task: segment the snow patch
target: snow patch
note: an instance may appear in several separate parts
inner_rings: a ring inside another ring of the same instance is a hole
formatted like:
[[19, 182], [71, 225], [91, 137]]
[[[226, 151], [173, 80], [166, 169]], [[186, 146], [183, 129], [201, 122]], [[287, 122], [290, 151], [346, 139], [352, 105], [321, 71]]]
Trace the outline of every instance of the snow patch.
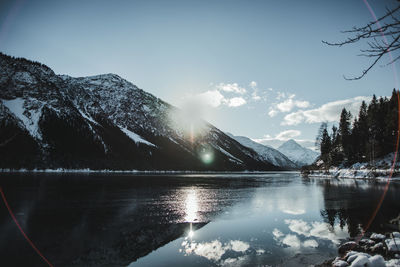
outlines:
[[99, 125], [92, 117], [84, 113], [82, 110], [78, 109], [78, 110], [82, 117], [83, 117], [87, 120], [97, 125]]
[[213, 146], [217, 149], [234, 161], [239, 163], [243, 163], [243, 161], [235, 157], [231, 154], [219, 146]]
[[144, 139], [140, 136], [135, 133], [134, 133], [126, 128], [120, 127], [121, 130], [131, 139], [136, 143], [141, 143], [145, 144], [149, 146], [157, 147], [157, 146], [151, 143]]
[[17, 98], [12, 100], [2, 100], [3, 104], [19, 119], [20, 119], [31, 136], [40, 140], [42, 139], [38, 124], [42, 111], [43, 104], [40, 101], [40, 107], [36, 109], [31, 109], [27, 111], [26, 107], [24, 107], [25, 100], [21, 98]]

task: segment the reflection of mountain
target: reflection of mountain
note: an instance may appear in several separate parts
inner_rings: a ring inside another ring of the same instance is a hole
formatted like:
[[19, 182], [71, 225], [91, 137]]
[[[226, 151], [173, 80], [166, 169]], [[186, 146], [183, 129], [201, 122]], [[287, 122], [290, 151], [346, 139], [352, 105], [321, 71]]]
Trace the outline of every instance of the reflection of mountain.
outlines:
[[[239, 179], [230, 178], [207, 180], [206, 186], [202, 177], [172, 176], [105, 176], [98, 175], [76, 176], [53, 175], [33, 177], [29, 176], [3, 175], [1, 184], [8, 200], [22, 227], [35, 244], [54, 266], [120, 266], [125, 265], [178, 238], [188, 234], [189, 226], [188, 219], [193, 220], [193, 230], [202, 227], [216, 216], [239, 201], [247, 197], [259, 183], [248, 181], [245, 186]], [[13, 262], [12, 266], [41, 266], [43, 262], [23, 238], [8, 214], [4, 205], [0, 205], [0, 256], [3, 262]], [[250, 190], [235, 190], [249, 185]]]
[[[360, 227], [365, 227], [371, 218], [384, 191], [385, 187], [385, 183], [378, 183], [371, 181], [341, 180], [315, 180], [323, 187], [324, 195], [324, 209], [321, 210], [321, 215], [325, 221], [332, 226], [337, 222], [342, 228], [347, 224], [350, 236], [353, 237], [360, 233]], [[398, 216], [400, 209], [400, 198], [398, 192], [400, 185], [396, 183], [392, 183], [389, 188], [382, 205], [368, 231], [374, 231], [381, 232], [385, 230], [385, 225], [389, 220]], [[390, 205], [385, 204], [390, 202]]]
[[262, 159], [252, 150], [243, 146], [212, 125], [200, 119], [196, 119], [175, 107], [144, 91], [115, 74], [109, 74], [86, 77], [75, 78], [64, 75], [57, 75], [45, 65], [24, 59], [16, 59], [0, 53], [0, 139], [0, 168], [38, 168], [45, 169], [64, 168], [75, 169], [80, 168], [103, 169], [174, 170], [275, 170], [279, 168]]

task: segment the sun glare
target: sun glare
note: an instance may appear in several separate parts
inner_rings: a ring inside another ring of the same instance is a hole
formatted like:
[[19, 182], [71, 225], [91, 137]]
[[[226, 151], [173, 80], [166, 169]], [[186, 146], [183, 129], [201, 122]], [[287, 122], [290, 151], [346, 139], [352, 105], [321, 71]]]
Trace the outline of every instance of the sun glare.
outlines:
[[186, 214], [185, 219], [187, 222], [193, 222], [197, 220], [198, 204], [196, 193], [197, 192], [193, 189], [191, 189], [188, 194], [186, 198], [185, 205], [186, 211], [185, 209]]

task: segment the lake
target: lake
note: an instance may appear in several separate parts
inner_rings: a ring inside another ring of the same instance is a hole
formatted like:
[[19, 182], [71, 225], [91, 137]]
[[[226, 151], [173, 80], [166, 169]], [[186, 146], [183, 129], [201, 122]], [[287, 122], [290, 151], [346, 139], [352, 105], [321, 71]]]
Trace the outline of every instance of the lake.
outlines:
[[[320, 263], [326, 259], [336, 256], [338, 243], [347, 238], [357, 236], [369, 220], [385, 188], [385, 183], [372, 181], [302, 178], [298, 172], [265, 172], [267, 173], [179, 174], [158, 175], [106, 174], [0, 174], [0, 185], [17, 220], [28, 236], [44, 256], [55, 266], [261, 266], [299, 266]], [[4, 203], [0, 203], [0, 255], [3, 266], [47, 266], [24, 238], [13, 221]], [[392, 181], [381, 208], [368, 231], [385, 231], [388, 220], [398, 216], [400, 211], [400, 184]]]

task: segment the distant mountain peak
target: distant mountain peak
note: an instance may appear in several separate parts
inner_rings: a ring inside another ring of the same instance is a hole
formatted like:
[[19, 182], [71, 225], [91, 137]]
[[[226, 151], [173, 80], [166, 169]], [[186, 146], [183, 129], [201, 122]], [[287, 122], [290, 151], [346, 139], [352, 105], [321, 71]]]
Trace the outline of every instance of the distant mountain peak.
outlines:
[[277, 166], [291, 169], [298, 168], [298, 165], [293, 162], [286, 156], [284, 154], [273, 148], [256, 142], [247, 137], [241, 136], [235, 136], [230, 133], [226, 133], [228, 136], [232, 138], [238, 142], [242, 145], [252, 149], [259, 154], [262, 159], [270, 162]]
[[284, 143], [276, 149], [285, 155], [290, 159], [297, 164], [301, 166], [305, 165], [309, 165], [315, 161], [319, 154], [319, 153], [310, 149], [304, 147], [299, 144], [294, 140], [290, 139]]
[[290, 139], [288, 140], [281, 145], [280, 145], [278, 149], [280, 148], [289, 147], [299, 147], [304, 148], [294, 140], [292, 139]]

